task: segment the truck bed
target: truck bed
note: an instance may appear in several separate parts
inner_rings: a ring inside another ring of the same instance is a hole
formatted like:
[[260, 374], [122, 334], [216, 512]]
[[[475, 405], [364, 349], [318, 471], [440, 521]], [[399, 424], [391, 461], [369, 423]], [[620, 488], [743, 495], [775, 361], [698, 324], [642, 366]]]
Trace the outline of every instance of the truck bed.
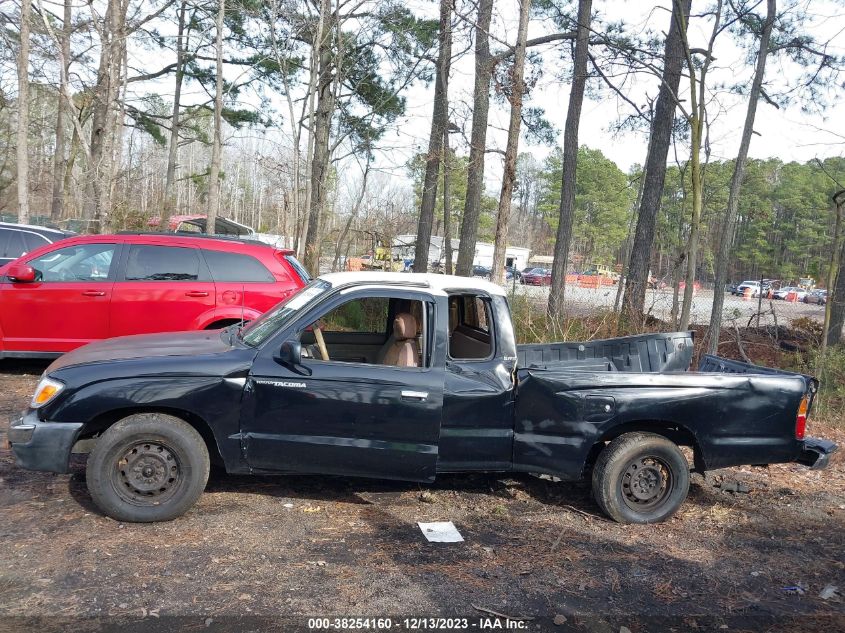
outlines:
[[693, 353], [693, 332], [676, 332], [639, 335], [583, 342], [563, 342], [540, 344], [517, 345], [518, 366], [522, 368], [539, 369], [567, 369], [587, 371], [608, 371], [646, 373], [685, 371], [689, 368]]

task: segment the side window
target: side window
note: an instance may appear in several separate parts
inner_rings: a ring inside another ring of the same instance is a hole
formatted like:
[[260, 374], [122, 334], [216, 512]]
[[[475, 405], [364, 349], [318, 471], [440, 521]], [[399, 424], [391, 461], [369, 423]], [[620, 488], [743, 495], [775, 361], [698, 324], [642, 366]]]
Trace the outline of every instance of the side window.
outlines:
[[11, 232], [11, 231], [0, 227], [0, 258], [9, 258], [10, 256], [6, 254], [7, 252], [7, 246]]
[[321, 327], [324, 332], [350, 332], [384, 334], [387, 329], [387, 322], [389, 306], [389, 299], [385, 297], [369, 297], [349, 301], [335, 308], [320, 319]]
[[6, 252], [7, 253], [6, 257], [13, 258], [17, 258], [29, 251], [24, 240], [24, 234], [19, 231], [12, 231], [10, 234]]
[[356, 363], [412, 368], [425, 367], [426, 331], [429, 312], [422, 301], [382, 297], [367, 297], [350, 300], [332, 309], [303, 331], [300, 338], [304, 355], [321, 361]]
[[26, 246], [27, 252], [30, 252], [45, 245], [49, 243], [47, 239], [37, 234], [33, 233], [24, 233], [23, 235]]
[[36, 271], [36, 279], [45, 282], [69, 281], [92, 282], [104, 281], [108, 279], [115, 248], [115, 244], [108, 244], [96, 243], [71, 246], [54, 250], [26, 263]]
[[213, 279], [219, 282], [255, 282], [272, 283], [275, 279], [268, 269], [257, 259], [249, 255], [210, 250], [203, 250], [203, 254], [208, 265]]
[[449, 319], [450, 323], [449, 356], [456, 360], [479, 360], [491, 358], [493, 354], [493, 341], [491, 331], [490, 303], [488, 297], [472, 294], [462, 294], [449, 296]]
[[200, 266], [198, 252], [193, 248], [143, 245], [131, 245], [124, 278], [128, 281], [195, 281], [199, 279]]

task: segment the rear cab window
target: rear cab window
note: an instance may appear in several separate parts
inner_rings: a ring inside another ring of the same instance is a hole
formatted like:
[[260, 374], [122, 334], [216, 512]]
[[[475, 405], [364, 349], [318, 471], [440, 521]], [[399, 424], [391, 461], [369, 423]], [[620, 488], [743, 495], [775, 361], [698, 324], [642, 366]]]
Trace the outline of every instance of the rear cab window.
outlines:
[[492, 358], [494, 352], [491, 311], [491, 303], [488, 296], [468, 293], [466, 294], [454, 294], [449, 297], [449, 357], [454, 360], [486, 360]]

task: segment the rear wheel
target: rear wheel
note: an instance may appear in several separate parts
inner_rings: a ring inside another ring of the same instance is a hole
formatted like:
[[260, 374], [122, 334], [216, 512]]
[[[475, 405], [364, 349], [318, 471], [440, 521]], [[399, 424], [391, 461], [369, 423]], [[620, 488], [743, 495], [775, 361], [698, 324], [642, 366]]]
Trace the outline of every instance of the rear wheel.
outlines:
[[89, 455], [86, 471], [87, 486], [94, 502], [106, 514], [121, 521], [146, 522], [171, 520], [185, 513], [198, 499], [205, 487], [209, 472], [209, 455], [204, 441], [196, 430], [181, 419], [163, 414], [152, 413], [132, 415], [116, 423], [104, 432]]
[[623, 523], [653, 523], [662, 521], [676, 512], [686, 497], [689, 489], [689, 465], [678, 447], [668, 439], [655, 434], [638, 432], [623, 435], [615, 439], [600, 453], [593, 471], [592, 484], [593, 496], [603, 511], [616, 521]]

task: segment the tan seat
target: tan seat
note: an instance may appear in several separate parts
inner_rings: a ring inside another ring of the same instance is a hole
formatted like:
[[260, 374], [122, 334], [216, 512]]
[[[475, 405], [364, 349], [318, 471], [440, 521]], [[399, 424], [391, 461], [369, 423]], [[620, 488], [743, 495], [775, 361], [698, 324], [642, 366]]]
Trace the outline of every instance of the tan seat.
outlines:
[[380, 358], [379, 364], [389, 365], [401, 367], [418, 367], [419, 349], [416, 338], [417, 334], [417, 321], [411, 313], [398, 313], [394, 320], [392, 342], [388, 341], [389, 345], [379, 354]]

